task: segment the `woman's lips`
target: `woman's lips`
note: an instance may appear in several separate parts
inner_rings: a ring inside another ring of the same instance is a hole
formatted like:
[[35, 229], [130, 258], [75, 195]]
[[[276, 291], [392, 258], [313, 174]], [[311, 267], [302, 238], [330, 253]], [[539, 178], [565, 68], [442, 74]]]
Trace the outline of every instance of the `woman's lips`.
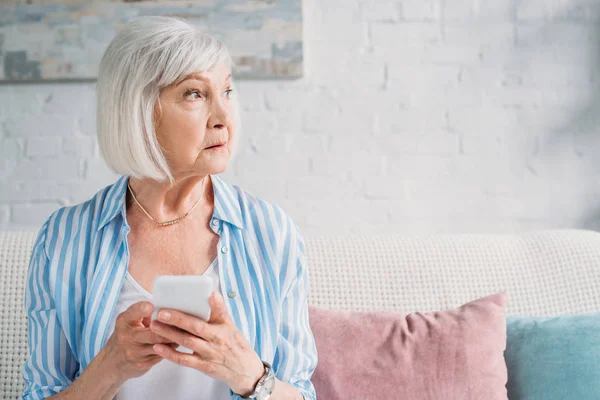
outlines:
[[207, 150], [218, 150], [226, 147], [226, 143], [223, 143], [223, 144], [212, 146], [207, 148]]

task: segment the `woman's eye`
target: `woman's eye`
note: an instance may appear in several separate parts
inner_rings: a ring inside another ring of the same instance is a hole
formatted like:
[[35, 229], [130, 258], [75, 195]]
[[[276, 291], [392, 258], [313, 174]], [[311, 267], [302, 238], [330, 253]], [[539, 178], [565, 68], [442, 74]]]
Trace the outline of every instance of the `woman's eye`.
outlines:
[[226, 97], [229, 98], [230, 98], [231, 94], [233, 91], [233, 89], [229, 89], [225, 91]]
[[[189, 99], [193, 100], [201, 98], [201, 95], [199, 91], [195, 90], [191, 90], [187, 92], [186, 93], [186, 98]], [[198, 95], [195, 97], [189, 97], [193, 95]]]

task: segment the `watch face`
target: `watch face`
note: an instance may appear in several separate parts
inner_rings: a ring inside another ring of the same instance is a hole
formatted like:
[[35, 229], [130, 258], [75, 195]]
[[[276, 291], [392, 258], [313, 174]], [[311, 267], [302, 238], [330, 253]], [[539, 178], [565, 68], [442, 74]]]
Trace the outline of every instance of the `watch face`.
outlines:
[[274, 376], [269, 376], [265, 381], [257, 397], [257, 400], [266, 400], [269, 398], [272, 393], [274, 389], [275, 381]]

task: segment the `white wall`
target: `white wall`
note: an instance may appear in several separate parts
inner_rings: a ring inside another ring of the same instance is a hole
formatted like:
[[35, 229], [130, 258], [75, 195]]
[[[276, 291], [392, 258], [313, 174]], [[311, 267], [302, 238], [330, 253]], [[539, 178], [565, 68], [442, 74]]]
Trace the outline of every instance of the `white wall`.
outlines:
[[[600, 228], [600, 3], [594, 0], [469, 0], [413, 0], [407, 1], [305, 0], [305, 78], [295, 81], [239, 81], [239, 88], [245, 108], [243, 148], [225, 178], [270, 201], [280, 204], [296, 221], [306, 234], [365, 234], [388, 233], [421, 234], [449, 232], [511, 232], [531, 229], [573, 227]], [[0, 85], [0, 229], [37, 229], [50, 212], [60, 206], [82, 201], [115, 179], [99, 157], [95, 140], [94, 83]]]

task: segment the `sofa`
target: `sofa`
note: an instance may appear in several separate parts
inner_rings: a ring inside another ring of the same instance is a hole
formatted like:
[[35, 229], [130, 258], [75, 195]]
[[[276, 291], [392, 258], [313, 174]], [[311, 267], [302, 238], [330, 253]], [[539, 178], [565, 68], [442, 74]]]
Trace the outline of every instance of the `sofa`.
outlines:
[[[562, 229], [525, 232], [516, 234], [440, 235], [428, 236], [306, 237], [310, 283], [309, 304], [320, 308], [354, 311], [433, 311], [456, 307], [471, 300], [505, 290], [509, 297], [507, 315], [547, 316], [598, 312], [600, 308], [600, 232]], [[23, 387], [21, 369], [26, 357], [27, 345], [26, 317], [23, 309], [24, 287], [30, 254], [37, 232], [0, 232], [0, 399], [18, 399]]]

